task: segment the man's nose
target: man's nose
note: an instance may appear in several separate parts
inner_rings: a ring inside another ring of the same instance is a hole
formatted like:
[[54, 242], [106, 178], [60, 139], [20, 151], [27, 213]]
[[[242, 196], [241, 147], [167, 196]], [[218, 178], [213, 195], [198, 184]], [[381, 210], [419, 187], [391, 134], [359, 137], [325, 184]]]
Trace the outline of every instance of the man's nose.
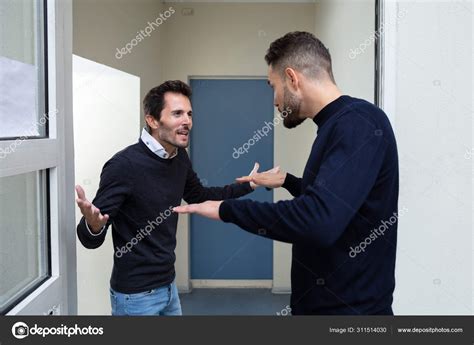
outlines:
[[187, 114], [184, 117], [183, 124], [188, 125], [192, 125], [192, 117]]

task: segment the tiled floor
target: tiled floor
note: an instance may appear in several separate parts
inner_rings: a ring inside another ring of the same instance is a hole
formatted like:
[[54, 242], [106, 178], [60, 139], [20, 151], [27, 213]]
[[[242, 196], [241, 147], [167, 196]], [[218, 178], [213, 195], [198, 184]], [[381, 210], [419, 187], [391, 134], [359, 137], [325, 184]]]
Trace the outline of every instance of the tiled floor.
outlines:
[[290, 294], [274, 294], [268, 289], [204, 289], [193, 289], [191, 293], [180, 293], [181, 305], [182, 305], [183, 315], [278, 315], [277, 313], [284, 315], [288, 313], [290, 298]]

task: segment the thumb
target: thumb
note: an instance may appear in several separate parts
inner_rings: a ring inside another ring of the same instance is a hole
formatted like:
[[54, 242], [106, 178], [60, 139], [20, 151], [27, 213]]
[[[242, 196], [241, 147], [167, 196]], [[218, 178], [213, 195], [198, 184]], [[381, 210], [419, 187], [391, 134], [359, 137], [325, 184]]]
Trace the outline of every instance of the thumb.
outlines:
[[105, 225], [109, 219], [109, 215], [107, 214], [103, 215], [99, 214], [99, 219], [102, 224]]
[[257, 161], [254, 165], [253, 169], [252, 170], [249, 175], [252, 175], [258, 172], [259, 167], [259, 163]]
[[280, 166], [277, 166], [271, 169], [270, 170], [269, 172], [274, 173], [279, 173], [280, 171]]
[[173, 207], [173, 212], [180, 213], [188, 212], [187, 211], [188, 205], [181, 205], [179, 206]]

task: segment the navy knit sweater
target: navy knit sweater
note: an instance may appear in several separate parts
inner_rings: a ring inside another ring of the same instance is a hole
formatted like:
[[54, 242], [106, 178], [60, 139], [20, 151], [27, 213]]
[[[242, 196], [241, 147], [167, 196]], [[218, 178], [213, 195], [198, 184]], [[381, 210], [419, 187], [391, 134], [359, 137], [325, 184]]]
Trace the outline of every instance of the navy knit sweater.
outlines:
[[[179, 148], [177, 156], [171, 159], [162, 159], [152, 152], [140, 139], [138, 143], [130, 146], [116, 154], [104, 165], [101, 175], [99, 189], [92, 203], [103, 213], [110, 216], [107, 227], [112, 223], [112, 233], [114, 248], [114, 264], [110, 282], [113, 289], [123, 293], [135, 293], [150, 290], [171, 283], [175, 277], [174, 264], [175, 260], [176, 234], [178, 215], [171, 211], [172, 207], [180, 205], [182, 199], [189, 203], [198, 203], [208, 200], [220, 200], [242, 196], [252, 191], [249, 183], [228, 185], [223, 187], [203, 187], [192, 167], [187, 152]], [[86, 227], [84, 216], [77, 227], [78, 238], [86, 248], [97, 248], [104, 242], [106, 231], [97, 236], [93, 236]]]
[[291, 304], [292, 314], [390, 314], [395, 281], [394, 276], [397, 232], [399, 179], [398, 174], [398, 159], [395, 137], [388, 119], [382, 110], [366, 101], [346, 96], [342, 96], [323, 108], [313, 119], [319, 129], [301, 179], [288, 174], [283, 185], [295, 198], [270, 204], [248, 200], [229, 200], [222, 203], [219, 211], [222, 221], [233, 223], [250, 232], [269, 238], [293, 244], [291, 279], [292, 287]]

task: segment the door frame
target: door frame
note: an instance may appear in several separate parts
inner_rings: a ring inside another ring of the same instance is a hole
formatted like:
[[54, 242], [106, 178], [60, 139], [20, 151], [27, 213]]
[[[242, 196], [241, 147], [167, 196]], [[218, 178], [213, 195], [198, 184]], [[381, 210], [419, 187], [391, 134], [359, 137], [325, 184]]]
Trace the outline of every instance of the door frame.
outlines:
[[[271, 289], [273, 286], [273, 279], [251, 280], [225, 280], [217, 279], [213, 280], [205, 279], [191, 279], [191, 261], [190, 214], [185, 217], [180, 217], [180, 224], [178, 227], [180, 231], [178, 242], [178, 246], [180, 247], [180, 251], [176, 261], [181, 272], [179, 277], [177, 277], [180, 292], [190, 292], [194, 288], [266, 288]], [[191, 80], [200, 79], [204, 79], [221, 80], [225, 79], [242, 80], [267, 80], [267, 76], [257, 75], [243, 75], [239, 76], [233, 75], [188, 75], [187, 82], [190, 86]], [[275, 275], [275, 270], [281, 269], [279, 265], [275, 265], [275, 242], [273, 242], [273, 278]], [[190, 155], [192, 151], [192, 144], [187, 149]], [[179, 254], [184, 258], [178, 259]], [[273, 148], [273, 156], [275, 150]]]
[[375, 45], [375, 95], [374, 99], [376, 105], [385, 111], [393, 127], [395, 123], [396, 107], [396, 58], [397, 27], [395, 18], [398, 18], [398, 2], [395, 0], [375, 0], [376, 19], [375, 30], [381, 34], [376, 36]]

